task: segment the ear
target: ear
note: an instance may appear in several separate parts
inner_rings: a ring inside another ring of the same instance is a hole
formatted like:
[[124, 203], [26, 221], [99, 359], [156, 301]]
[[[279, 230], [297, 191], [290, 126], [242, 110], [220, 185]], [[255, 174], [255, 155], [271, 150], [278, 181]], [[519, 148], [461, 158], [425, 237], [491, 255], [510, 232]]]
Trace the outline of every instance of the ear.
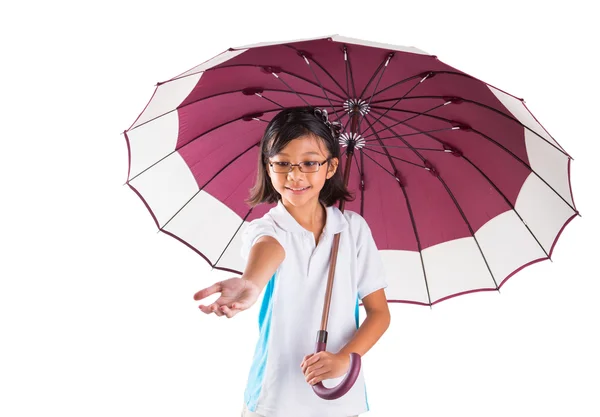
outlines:
[[329, 163], [328, 166], [327, 179], [329, 179], [334, 175], [337, 170], [338, 165], [339, 161], [338, 158], [332, 158]]

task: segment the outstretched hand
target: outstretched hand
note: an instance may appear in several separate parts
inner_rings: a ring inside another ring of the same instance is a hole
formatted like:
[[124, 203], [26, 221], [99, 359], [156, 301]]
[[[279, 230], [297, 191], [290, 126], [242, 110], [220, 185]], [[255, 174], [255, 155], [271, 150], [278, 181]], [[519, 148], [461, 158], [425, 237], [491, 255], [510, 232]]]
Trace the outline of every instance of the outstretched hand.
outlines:
[[337, 353], [337, 354], [325, 351], [310, 354], [305, 356], [300, 366], [305, 377], [306, 382], [312, 385], [314, 385], [326, 379], [330, 379], [342, 376], [347, 373], [350, 365], [350, 355]]
[[242, 278], [232, 278], [227, 280], [218, 282], [209, 287], [201, 290], [194, 294], [194, 300], [200, 300], [218, 292], [222, 295], [213, 303], [207, 306], [200, 304], [199, 309], [206, 314], [214, 313], [218, 316], [224, 316], [231, 318], [239, 312], [250, 308], [256, 301], [259, 295], [260, 291], [257, 285], [250, 281]]

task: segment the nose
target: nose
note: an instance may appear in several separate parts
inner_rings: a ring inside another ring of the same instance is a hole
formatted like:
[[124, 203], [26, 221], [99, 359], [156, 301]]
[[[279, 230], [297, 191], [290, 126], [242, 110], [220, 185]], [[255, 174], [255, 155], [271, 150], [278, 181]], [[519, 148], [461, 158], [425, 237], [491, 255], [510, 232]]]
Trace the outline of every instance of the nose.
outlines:
[[293, 178], [304, 175], [305, 174], [300, 171], [300, 166], [296, 165], [294, 166], [292, 166], [292, 170], [287, 174], [288, 176], [288, 178]]

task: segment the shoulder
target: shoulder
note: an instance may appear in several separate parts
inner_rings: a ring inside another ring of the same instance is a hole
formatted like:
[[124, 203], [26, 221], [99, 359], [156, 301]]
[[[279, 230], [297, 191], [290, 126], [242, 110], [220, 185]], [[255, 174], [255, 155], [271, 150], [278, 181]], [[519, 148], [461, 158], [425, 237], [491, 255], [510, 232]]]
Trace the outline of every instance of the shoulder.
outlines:
[[267, 212], [261, 217], [254, 219], [248, 223], [248, 226], [275, 226], [276, 224], [273, 219], [271, 215]]
[[363, 229], [368, 226], [366, 220], [358, 213], [354, 211], [348, 210], [344, 210], [343, 214], [347, 221], [352, 231], [359, 231]]
[[265, 213], [262, 217], [257, 218], [245, 223], [242, 233], [243, 238], [246, 239], [254, 240], [255, 237], [265, 234], [269, 235], [273, 235], [277, 234], [277, 228], [275, 223], [273, 219], [269, 213]]
[[249, 255], [251, 247], [261, 238], [265, 236], [269, 236], [273, 238], [285, 249], [285, 239], [280, 230], [269, 213], [266, 214], [249, 222], [246, 222], [245, 226], [241, 234], [241, 254], [244, 259], [247, 259]]
[[359, 249], [366, 245], [368, 245], [373, 238], [371, 229], [369, 225], [362, 215], [356, 212], [349, 210], [345, 210], [344, 215], [348, 223], [348, 227], [350, 236], [355, 242], [357, 248]]

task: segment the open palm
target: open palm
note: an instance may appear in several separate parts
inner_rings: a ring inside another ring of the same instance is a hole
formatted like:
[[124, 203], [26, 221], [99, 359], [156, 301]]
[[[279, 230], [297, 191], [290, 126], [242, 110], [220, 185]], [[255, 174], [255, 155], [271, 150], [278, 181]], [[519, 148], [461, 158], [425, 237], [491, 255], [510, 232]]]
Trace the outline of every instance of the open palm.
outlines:
[[194, 294], [194, 300], [200, 300], [218, 292], [222, 295], [214, 302], [207, 306], [199, 305], [200, 310], [207, 314], [215, 313], [218, 316], [226, 315], [229, 319], [239, 312], [247, 309], [255, 303], [260, 293], [258, 286], [248, 280], [240, 278], [231, 278], [227, 280], [218, 282]]

